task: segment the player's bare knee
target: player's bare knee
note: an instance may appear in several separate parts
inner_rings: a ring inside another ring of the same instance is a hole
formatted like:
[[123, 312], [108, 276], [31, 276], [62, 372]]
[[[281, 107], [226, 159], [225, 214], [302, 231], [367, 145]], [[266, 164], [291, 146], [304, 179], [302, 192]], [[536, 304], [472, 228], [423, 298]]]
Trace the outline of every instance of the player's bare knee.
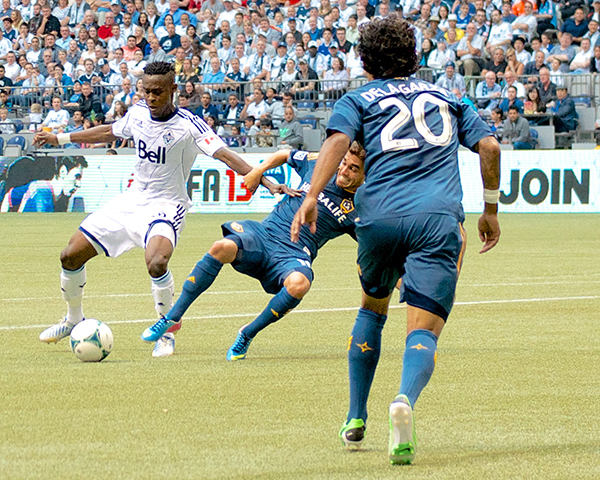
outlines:
[[284, 285], [291, 296], [297, 299], [301, 299], [307, 294], [311, 287], [311, 283], [306, 276], [298, 272], [294, 272], [285, 279]]
[[82, 266], [80, 261], [78, 260], [77, 255], [73, 254], [72, 250], [68, 246], [61, 252], [60, 257], [61, 265], [63, 269], [68, 270], [77, 270]]
[[222, 263], [231, 263], [235, 260], [238, 250], [238, 246], [232, 241], [227, 239], [223, 239], [213, 243], [208, 253], [218, 260]]
[[168, 262], [169, 258], [163, 255], [155, 255], [147, 261], [147, 269], [150, 276], [154, 278], [158, 278], [162, 276], [167, 272], [168, 266]]

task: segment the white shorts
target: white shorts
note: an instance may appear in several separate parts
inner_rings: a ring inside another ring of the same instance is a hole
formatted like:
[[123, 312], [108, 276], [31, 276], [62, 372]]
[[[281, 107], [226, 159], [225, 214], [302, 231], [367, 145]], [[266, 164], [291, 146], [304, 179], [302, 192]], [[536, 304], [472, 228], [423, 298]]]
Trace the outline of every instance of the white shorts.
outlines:
[[178, 239], [184, 227], [187, 207], [179, 203], [166, 200], [149, 200], [126, 193], [116, 197], [98, 211], [91, 214], [82, 222], [79, 228], [100, 254], [104, 253], [110, 257], [117, 257], [123, 253], [137, 246], [145, 249], [150, 238], [158, 235], [168, 238], [175, 248]]

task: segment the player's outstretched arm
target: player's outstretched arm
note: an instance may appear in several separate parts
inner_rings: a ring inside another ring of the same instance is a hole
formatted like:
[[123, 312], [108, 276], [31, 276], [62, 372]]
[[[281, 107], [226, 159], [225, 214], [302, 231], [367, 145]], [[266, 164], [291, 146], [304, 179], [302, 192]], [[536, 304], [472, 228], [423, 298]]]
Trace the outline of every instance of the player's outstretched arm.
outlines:
[[485, 243], [479, 253], [484, 253], [490, 250], [498, 243], [500, 235], [500, 229], [497, 216], [498, 210], [499, 193], [500, 171], [500, 147], [496, 139], [490, 136], [484, 138], [477, 143], [475, 150], [479, 153], [482, 179], [484, 188], [484, 211], [479, 220], [478, 225], [480, 240]]
[[[34, 145], [39, 146], [50, 144], [54, 146], [58, 146], [70, 143], [108, 143], [112, 142], [118, 138], [113, 134], [111, 125], [100, 125], [89, 129], [67, 134], [61, 134], [57, 135], [47, 132], [41, 132], [36, 134], [34, 138]], [[64, 136], [65, 137], [59, 137], [59, 135]]]
[[[240, 157], [237, 153], [230, 149], [226, 147], [222, 147], [216, 151], [213, 155], [214, 158], [223, 162], [232, 169], [239, 174], [245, 175], [251, 171], [252, 167]], [[251, 191], [255, 191], [252, 188]]]
[[340, 132], [336, 132], [329, 137], [324, 143], [320, 151], [319, 155], [311, 180], [311, 185], [303, 203], [297, 212], [291, 226], [291, 240], [296, 243], [299, 239], [299, 233], [302, 226], [308, 223], [312, 233], [316, 233], [317, 209], [317, 197], [325, 187], [328, 181], [332, 178], [344, 156], [350, 147], [351, 141], [349, 137], [345, 134]]
[[[248, 174], [253, 168], [246, 162], [235, 152], [226, 147], [222, 147], [213, 154], [213, 157], [221, 161], [238, 173], [242, 175]], [[286, 186], [287, 185], [274, 184], [262, 175], [260, 183], [268, 189], [271, 194], [285, 194], [291, 196], [299, 196], [300, 193]], [[254, 188], [250, 188], [250, 186], [246, 185], [249, 191], [254, 192], [258, 185], [254, 186]]]
[[261, 179], [265, 172], [272, 169], [285, 164], [290, 154], [290, 150], [281, 150], [276, 152], [259, 165], [253, 168], [249, 173], [244, 176], [244, 183], [249, 190], [253, 191], [257, 188], [261, 181]]

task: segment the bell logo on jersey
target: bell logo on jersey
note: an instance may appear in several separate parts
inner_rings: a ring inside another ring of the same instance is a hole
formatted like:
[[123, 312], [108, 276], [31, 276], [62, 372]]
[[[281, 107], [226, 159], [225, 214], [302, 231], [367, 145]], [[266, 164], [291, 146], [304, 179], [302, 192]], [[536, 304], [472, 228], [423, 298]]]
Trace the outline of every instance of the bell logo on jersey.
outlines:
[[159, 164], [166, 164], [166, 147], [158, 146], [157, 151], [147, 150], [147, 146], [145, 142], [140, 139], [137, 146], [138, 150], [138, 155], [140, 159], [148, 159], [149, 162]]

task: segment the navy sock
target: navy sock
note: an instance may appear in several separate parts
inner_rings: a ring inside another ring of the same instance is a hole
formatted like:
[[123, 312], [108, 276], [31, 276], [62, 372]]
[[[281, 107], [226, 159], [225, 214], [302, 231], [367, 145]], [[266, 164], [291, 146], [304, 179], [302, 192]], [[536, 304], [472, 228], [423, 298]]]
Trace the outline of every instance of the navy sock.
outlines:
[[269, 325], [279, 320], [289, 311], [297, 306], [301, 301], [301, 299], [296, 299], [290, 295], [284, 286], [281, 291], [272, 298], [267, 306], [255, 320], [243, 329], [243, 333], [250, 338], [254, 338], [258, 333]]
[[406, 337], [406, 348], [403, 360], [402, 378], [399, 393], [407, 396], [413, 408], [421, 392], [429, 381], [434, 371], [437, 343], [437, 337], [431, 331], [421, 329], [414, 330]]
[[388, 315], [382, 315], [360, 307], [348, 344], [348, 354], [350, 389], [350, 405], [348, 415], [348, 421], [353, 418], [359, 418], [366, 422], [367, 418], [367, 401], [380, 354], [382, 330]]
[[185, 281], [180, 296], [175, 304], [168, 313], [166, 317], [171, 320], [179, 321], [192, 303], [205, 291], [210, 287], [219, 273], [223, 265], [221, 262], [208, 253], [196, 265]]

